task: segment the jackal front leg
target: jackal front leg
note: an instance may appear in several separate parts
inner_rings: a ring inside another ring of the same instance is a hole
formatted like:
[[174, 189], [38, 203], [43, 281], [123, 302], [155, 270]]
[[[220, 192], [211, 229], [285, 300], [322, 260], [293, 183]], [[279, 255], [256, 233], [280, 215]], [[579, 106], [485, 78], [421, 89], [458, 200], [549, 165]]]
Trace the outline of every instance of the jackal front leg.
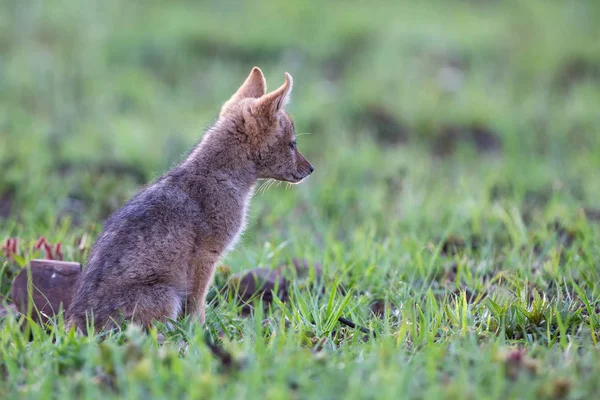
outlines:
[[210, 285], [212, 282], [216, 263], [212, 262], [211, 263], [207, 263], [195, 270], [195, 275], [186, 298], [185, 313], [203, 325], [205, 321], [205, 317], [206, 299]]

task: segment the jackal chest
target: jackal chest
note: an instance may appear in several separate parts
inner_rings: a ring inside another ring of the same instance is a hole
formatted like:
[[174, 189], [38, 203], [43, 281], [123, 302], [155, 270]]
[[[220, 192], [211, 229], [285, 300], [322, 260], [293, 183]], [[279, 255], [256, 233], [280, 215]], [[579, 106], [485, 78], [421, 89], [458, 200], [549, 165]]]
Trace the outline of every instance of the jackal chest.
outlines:
[[[228, 198], [218, 203], [204, 216], [203, 221], [199, 226], [198, 244], [202, 249], [220, 257], [233, 248], [238, 241], [246, 226], [248, 203], [242, 199]], [[217, 204], [221, 206], [217, 208]]]
[[246, 228], [247, 224], [247, 217], [248, 207], [247, 203], [244, 203], [235, 217], [236, 218], [232, 218], [232, 223], [228, 231], [227, 238], [223, 251], [223, 255], [227, 253], [232, 250], [239, 241], [241, 236]]

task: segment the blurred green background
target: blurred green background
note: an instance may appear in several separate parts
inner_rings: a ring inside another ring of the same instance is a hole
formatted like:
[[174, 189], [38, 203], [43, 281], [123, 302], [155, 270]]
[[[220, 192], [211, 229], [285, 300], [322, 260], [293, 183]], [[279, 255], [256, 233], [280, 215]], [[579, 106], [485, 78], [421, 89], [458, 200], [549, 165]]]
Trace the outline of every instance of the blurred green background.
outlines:
[[[48, 255], [34, 247], [40, 235], [61, 247], [65, 259], [83, 262], [105, 219], [141, 188], [180, 161], [215, 120], [221, 106], [241, 84], [253, 66], [262, 67], [270, 89], [282, 85], [286, 70], [295, 78], [291, 106], [300, 148], [317, 169], [302, 185], [260, 186], [252, 203], [248, 227], [240, 245], [222, 261], [235, 273], [255, 266], [276, 267], [294, 257], [323, 264], [322, 291], [310, 290], [314, 277], [292, 282], [290, 300], [242, 319], [239, 305], [213, 289], [204, 328], [184, 319], [171, 331], [158, 327], [168, 343], [158, 346], [155, 331], [143, 336], [133, 327], [102, 340], [35, 328], [30, 343], [13, 317], [3, 317], [0, 327], [0, 392], [11, 398], [208, 398], [472, 398], [588, 399], [598, 393], [600, 297], [600, 1], [517, 0], [427, 1], [155, 1], [1, 0], [0, 5], [0, 303], [5, 301], [13, 277], [31, 259]], [[235, 358], [247, 357], [243, 372], [210, 353], [203, 334], [222, 339]], [[378, 333], [374, 341], [336, 322], [340, 314]], [[6, 238], [19, 238], [17, 255], [3, 248]], [[217, 273], [216, 287], [225, 283], [227, 267]]]
[[321, 251], [327, 239], [344, 240], [361, 230], [374, 229], [379, 236], [410, 236], [424, 242], [452, 230], [491, 237], [506, 228], [493, 204], [507, 202], [518, 210], [526, 222], [578, 216], [585, 207], [600, 207], [600, 17], [600, 4], [595, 1], [436, 1], [418, 2], [388, 1], [201, 1], [4, 1], [0, 9], [0, 234], [33, 240], [41, 235], [70, 244], [70, 235], [97, 234], [103, 220], [141, 187], [183, 159], [254, 65], [264, 69], [270, 89], [282, 84], [285, 70], [293, 74], [295, 85], [290, 111], [296, 122], [300, 147], [317, 168], [315, 173], [305, 184], [290, 188], [281, 185], [259, 193], [253, 202], [250, 228], [241, 251], [231, 257], [258, 262], [264, 241], [276, 245], [289, 240]]

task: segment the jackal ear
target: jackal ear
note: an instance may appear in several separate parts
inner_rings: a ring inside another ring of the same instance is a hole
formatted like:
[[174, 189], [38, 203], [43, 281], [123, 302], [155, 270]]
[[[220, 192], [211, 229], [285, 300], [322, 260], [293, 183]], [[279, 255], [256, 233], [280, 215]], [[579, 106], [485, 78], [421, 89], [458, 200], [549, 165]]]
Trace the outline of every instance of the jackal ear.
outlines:
[[293, 86], [293, 80], [291, 75], [287, 72], [285, 73], [286, 81], [282, 86], [270, 93], [266, 94], [258, 99], [258, 101], [253, 105], [253, 109], [257, 114], [265, 116], [273, 115], [278, 111], [286, 107], [289, 102], [291, 93]]
[[227, 102], [223, 104], [220, 113], [221, 117], [231, 105], [236, 103], [245, 98], [259, 98], [266, 94], [266, 81], [261, 69], [255, 66], [251, 71], [249, 75], [240, 87]]

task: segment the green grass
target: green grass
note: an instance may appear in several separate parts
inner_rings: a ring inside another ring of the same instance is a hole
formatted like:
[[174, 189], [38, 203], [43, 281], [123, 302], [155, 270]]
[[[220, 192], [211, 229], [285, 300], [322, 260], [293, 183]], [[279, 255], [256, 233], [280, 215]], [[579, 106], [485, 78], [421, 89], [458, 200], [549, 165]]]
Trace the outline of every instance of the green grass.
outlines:
[[[47, 331], [32, 325], [27, 333], [16, 316], [0, 317], [0, 398], [323, 398], [590, 399], [600, 390], [600, 220], [592, 212], [600, 207], [600, 5], [593, 1], [529, 1], [401, 2], [332, 1], [323, 6], [303, 1], [222, 2], [42, 1], [6, 0], [0, 6], [0, 240], [19, 236], [22, 252], [15, 259], [0, 251], [0, 296], [8, 296], [11, 279], [29, 259], [44, 256], [32, 248], [40, 236], [63, 243], [65, 259], [84, 262], [88, 249], [78, 248], [83, 235], [90, 241], [99, 233], [103, 220], [145, 184], [182, 159], [255, 64], [265, 71], [270, 89], [282, 84], [285, 70], [295, 77], [291, 110], [299, 134], [298, 144], [317, 169], [310, 179], [298, 187], [275, 186], [254, 196], [249, 227], [240, 245], [222, 262], [235, 272], [258, 266], [275, 267], [295, 257], [323, 264], [324, 276], [318, 288], [298, 280], [288, 302], [275, 301], [268, 310], [241, 318], [240, 307], [224, 293], [215, 294], [204, 327], [180, 320], [172, 331], [159, 325], [147, 335], [131, 326], [101, 337], [64, 334], [60, 319]], [[376, 332], [375, 339], [336, 322], [340, 315]], [[233, 361], [217, 358], [205, 343], [219, 339]], [[372, 303], [383, 304], [384, 316], [373, 315]]]

